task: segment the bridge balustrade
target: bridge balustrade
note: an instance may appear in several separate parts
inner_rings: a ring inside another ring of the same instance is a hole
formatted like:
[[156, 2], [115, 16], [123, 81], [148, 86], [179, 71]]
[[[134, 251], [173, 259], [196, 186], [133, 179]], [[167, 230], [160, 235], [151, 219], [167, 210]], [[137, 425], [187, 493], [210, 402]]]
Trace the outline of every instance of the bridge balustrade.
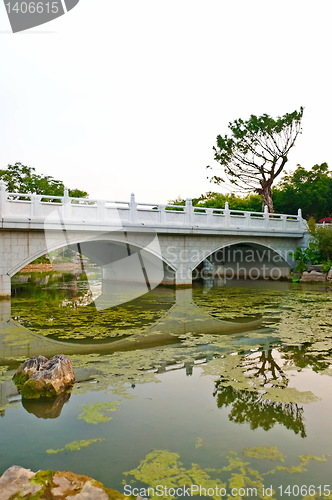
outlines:
[[70, 197], [66, 188], [64, 196], [53, 196], [19, 193], [10, 193], [6, 191], [4, 182], [0, 182], [0, 218], [8, 222], [15, 221], [43, 222], [45, 220], [51, 221], [53, 217], [72, 224], [95, 224], [124, 226], [175, 227], [211, 228], [218, 229], [265, 231], [300, 232], [305, 230], [306, 224], [299, 209], [298, 214], [294, 215], [269, 213], [266, 206], [264, 212], [258, 212], [235, 210], [230, 209], [227, 201], [224, 208], [220, 209], [193, 206], [191, 200], [187, 199], [185, 205], [142, 203], [137, 203], [132, 193], [129, 201], [103, 200]]

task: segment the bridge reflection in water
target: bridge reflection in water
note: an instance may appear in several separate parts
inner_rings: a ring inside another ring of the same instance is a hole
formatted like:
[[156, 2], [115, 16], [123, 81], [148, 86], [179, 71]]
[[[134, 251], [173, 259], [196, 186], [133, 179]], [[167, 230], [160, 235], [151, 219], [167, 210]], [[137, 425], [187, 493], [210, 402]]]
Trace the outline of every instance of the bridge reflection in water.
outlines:
[[146, 328], [144, 332], [128, 336], [128, 329], [124, 330], [124, 338], [104, 343], [74, 343], [55, 340], [48, 338], [29, 329], [10, 317], [10, 301], [0, 301], [0, 362], [8, 358], [26, 358], [38, 355], [49, 357], [59, 353], [69, 354], [92, 353], [111, 353], [117, 351], [133, 350], [178, 343], [180, 342], [179, 336], [189, 333], [194, 334], [214, 334], [225, 335], [246, 332], [260, 327], [261, 319], [255, 318], [245, 322], [238, 320], [224, 321], [212, 316], [206, 311], [195, 304], [192, 295], [192, 289], [175, 290], [175, 302], [162, 318]]
[[[20, 360], [40, 354], [50, 357], [60, 352], [72, 355], [83, 354], [83, 359], [90, 354], [110, 354], [118, 352], [125, 356], [125, 351], [141, 350], [141, 354], [155, 353], [156, 363], [140, 364], [142, 372], [158, 374], [185, 369], [186, 375], [192, 375], [194, 368], [201, 365], [209, 366], [220, 359], [225, 359], [232, 354], [238, 354], [237, 367], [250, 380], [259, 376], [260, 389], [277, 383], [278, 387], [287, 388], [289, 379], [283, 369], [278, 349], [270, 347], [276, 342], [270, 329], [262, 328], [263, 318], [259, 316], [225, 321], [209, 314], [208, 308], [200, 307], [206, 300], [201, 301], [199, 293], [191, 289], [179, 290], [162, 289], [151, 292], [145, 298], [149, 298], [145, 304], [148, 309], [148, 302], [164, 311], [162, 315], [158, 320], [136, 333], [129, 335], [130, 329], [124, 328], [122, 334], [110, 341], [88, 343], [56, 340], [39, 334], [34, 323], [33, 331], [11, 318], [10, 301], [0, 301], [0, 364], [10, 366], [7, 379], [0, 384], [0, 406], [20, 401], [20, 396], [15, 386], [8, 378], [14, 374]], [[293, 403], [284, 403], [270, 400], [257, 391], [254, 384], [249, 391], [238, 387], [235, 373], [224, 371], [221, 364], [219, 370], [214, 370], [214, 387], [213, 394], [218, 408], [228, 407], [228, 419], [238, 423], [248, 422], [252, 429], [261, 428], [268, 430], [278, 423], [302, 437], [306, 436], [303, 406]], [[44, 419], [55, 419], [59, 417], [65, 404], [69, 401], [71, 394], [67, 393], [51, 400], [32, 401], [22, 399], [22, 406], [27, 412]], [[94, 381], [98, 383], [100, 374], [94, 362], [75, 369], [78, 387], [89, 385]], [[229, 339], [225, 339], [225, 348], [219, 338], [233, 334], [241, 334], [235, 341], [237, 346], [236, 351], [229, 349]], [[190, 336], [196, 336], [197, 341], [186, 352], [186, 342]], [[112, 356], [100, 357], [103, 363], [112, 363]], [[258, 340], [255, 332], [267, 334]], [[107, 381], [110, 386], [114, 381], [111, 376]], [[121, 371], [125, 370], [126, 359]], [[97, 384], [101, 390], [103, 384]], [[165, 312], [165, 302], [168, 308]], [[210, 335], [216, 340], [215, 344]]]
[[[109, 354], [119, 351], [124, 351], [163, 347], [168, 345], [181, 346], [181, 337], [186, 334], [199, 335], [205, 334], [226, 335], [242, 333], [261, 327], [261, 318], [255, 318], [245, 322], [238, 320], [225, 321], [214, 317], [194, 302], [192, 289], [176, 290], [165, 289], [161, 291], [174, 299], [169, 309], [153, 324], [148, 326], [138, 334], [128, 335], [128, 328], [123, 330], [123, 336], [103, 343], [85, 343], [55, 340], [44, 336], [37, 332], [35, 328], [31, 330], [11, 317], [11, 301], [0, 301], [0, 365], [9, 365], [13, 374], [18, 365], [18, 360], [26, 359], [34, 356], [41, 355], [48, 357], [61, 353], [69, 355], [78, 354]], [[25, 408], [39, 416], [46, 415], [42, 418], [55, 418], [60, 414], [62, 406], [65, 402], [55, 400], [51, 402], [44, 402], [42, 406], [33, 402], [24, 403]], [[6, 381], [0, 385], [0, 406], [8, 403], [8, 401], [19, 397], [16, 388], [11, 382]], [[158, 373], [171, 370], [185, 368], [189, 375], [193, 368], [186, 363], [173, 365], [166, 359], [164, 364], [156, 369]], [[201, 352], [195, 363], [203, 363], [207, 361], [206, 357]], [[78, 369], [76, 375], [78, 380], [86, 377], [86, 373]], [[150, 292], [152, 300], [155, 292]]]

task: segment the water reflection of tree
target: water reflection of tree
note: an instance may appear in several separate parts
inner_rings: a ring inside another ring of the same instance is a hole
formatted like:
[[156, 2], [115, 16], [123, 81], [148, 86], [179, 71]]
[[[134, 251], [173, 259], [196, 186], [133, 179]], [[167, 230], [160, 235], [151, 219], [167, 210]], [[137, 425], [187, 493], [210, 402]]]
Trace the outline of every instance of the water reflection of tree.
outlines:
[[315, 373], [325, 370], [329, 368], [331, 364], [330, 360], [332, 355], [332, 349], [323, 350], [320, 352], [314, 351], [314, 343], [307, 342], [297, 346], [286, 346], [282, 348], [283, 353], [283, 357], [285, 361], [288, 365], [296, 367], [298, 369], [302, 369], [308, 367], [310, 367]]
[[271, 384], [274, 386], [283, 387], [287, 387], [288, 383], [288, 379], [284, 372], [273, 356], [273, 350], [271, 348], [267, 350], [257, 351], [249, 355], [244, 356], [243, 361], [243, 365], [246, 369], [246, 373], [251, 377], [256, 377], [259, 381], [259, 385], [264, 386]]
[[227, 407], [231, 406], [231, 410], [229, 414], [229, 420], [238, 423], [249, 423], [252, 430], [260, 427], [266, 431], [274, 427], [275, 424], [280, 424], [291, 430], [302, 437], [306, 437], [306, 432], [303, 420], [303, 407], [299, 407], [298, 404], [272, 401], [263, 396], [260, 392], [261, 388], [275, 387], [283, 389], [287, 387], [289, 381], [285, 373], [273, 355], [278, 352], [271, 349], [253, 352], [255, 353], [245, 354], [241, 357], [240, 365], [244, 375], [248, 382], [253, 384], [246, 389], [239, 389], [235, 387], [238, 381], [230, 376], [221, 376], [215, 383], [215, 390], [213, 394], [217, 399], [217, 404], [218, 408]]
[[300, 434], [302, 438], [306, 437], [306, 432], [303, 420], [303, 408], [293, 403], [288, 403], [276, 402], [265, 399], [260, 394], [255, 391], [239, 390], [235, 389], [231, 386], [223, 386], [219, 380], [216, 384], [215, 396], [217, 396], [217, 404], [218, 408], [233, 406], [228, 416], [230, 421], [237, 423], [249, 423], [252, 430], [260, 427], [267, 431], [274, 427], [275, 424], [280, 424], [291, 430], [296, 434]]

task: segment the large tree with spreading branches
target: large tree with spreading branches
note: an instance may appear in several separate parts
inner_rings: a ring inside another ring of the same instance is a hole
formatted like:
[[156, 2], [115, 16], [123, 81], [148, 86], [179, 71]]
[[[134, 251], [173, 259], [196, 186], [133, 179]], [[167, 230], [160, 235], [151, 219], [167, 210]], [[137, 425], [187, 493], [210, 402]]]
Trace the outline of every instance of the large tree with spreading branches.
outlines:
[[[230, 182], [242, 190], [257, 193], [262, 196], [262, 205], [268, 207], [269, 212], [273, 212], [272, 187], [274, 180], [280, 175], [288, 160], [288, 155], [302, 129], [301, 124], [303, 113], [303, 107], [298, 110], [275, 119], [266, 114], [259, 116], [251, 115], [248, 120], [238, 119], [229, 123], [230, 135], [217, 135], [217, 145], [213, 147], [215, 160], [223, 167], [224, 171]], [[211, 177], [211, 181], [220, 184], [225, 181], [222, 177], [215, 175]]]

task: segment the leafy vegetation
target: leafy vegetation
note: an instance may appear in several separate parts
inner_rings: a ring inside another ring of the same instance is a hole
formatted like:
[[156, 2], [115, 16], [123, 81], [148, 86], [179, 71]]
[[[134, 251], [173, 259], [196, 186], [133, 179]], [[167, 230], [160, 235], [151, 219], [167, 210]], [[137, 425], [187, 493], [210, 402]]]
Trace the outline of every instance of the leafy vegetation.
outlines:
[[[34, 194], [53, 196], [63, 196], [64, 192], [64, 184], [62, 181], [55, 179], [51, 176], [35, 173], [36, 169], [33, 167], [26, 166], [19, 162], [17, 162], [13, 165], [8, 165], [6, 169], [0, 170], [0, 180], [5, 182], [7, 191], [11, 193]], [[88, 193], [79, 189], [69, 189], [69, 196], [74, 197], [84, 197], [88, 196]]]
[[309, 226], [310, 240], [309, 246], [305, 249], [297, 248], [296, 252], [290, 255], [296, 260], [295, 272], [302, 272], [306, 270], [308, 264], [322, 264], [322, 271], [326, 273], [331, 269], [332, 265], [332, 226], [316, 225], [312, 218], [307, 226]]
[[302, 166], [298, 165], [297, 169], [293, 172], [288, 173], [282, 180], [273, 190], [273, 199], [277, 212], [282, 213], [288, 213], [292, 214], [297, 212], [298, 208], [302, 209], [303, 216], [308, 219], [312, 217], [317, 220], [332, 215], [332, 174], [326, 162], [320, 165], [316, 164], [309, 170], [305, 170]]

